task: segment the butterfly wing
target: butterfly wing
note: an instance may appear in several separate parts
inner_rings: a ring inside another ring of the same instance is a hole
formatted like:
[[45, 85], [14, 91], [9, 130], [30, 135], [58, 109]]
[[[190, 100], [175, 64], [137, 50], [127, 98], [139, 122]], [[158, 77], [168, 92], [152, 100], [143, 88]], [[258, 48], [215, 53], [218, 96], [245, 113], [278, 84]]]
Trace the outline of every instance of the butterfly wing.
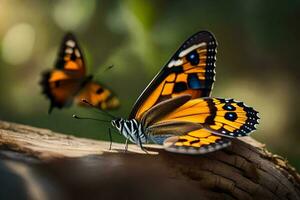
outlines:
[[41, 84], [43, 92], [50, 101], [49, 114], [54, 107], [62, 108], [71, 104], [75, 95], [76, 95], [87, 81], [91, 79], [91, 77], [86, 77], [86, 71], [82, 53], [80, 49], [77, 41], [74, 35], [70, 33], [65, 35], [62, 41], [55, 67], [53, 70], [45, 72], [42, 76]]
[[39, 83], [41, 84], [43, 88], [43, 92], [50, 101], [50, 106], [48, 112], [50, 114], [52, 110], [55, 106], [56, 107], [60, 109], [67, 106], [71, 105], [72, 102], [74, 97], [77, 93], [80, 88], [82, 83], [81, 80], [72, 78], [66, 73], [60, 70], [55, 70], [53, 71], [45, 72], [42, 77], [42, 81]]
[[230, 138], [244, 136], [248, 135], [256, 129], [259, 117], [257, 116], [258, 112], [254, 110], [254, 109], [232, 99], [209, 98], [187, 99], [188, 95], [182, 95], [162, 102], [153, 107], [143, 115], [141, 123], [145, 126], [145, 131], [153, 141], [159, 144], [164, 143], [166, 150], [174, 152], [196, 154], [211, 152], [230, 145]]
[[211, 133], [227, 137], [235, 137], [246, 136], [256, 129], [256, 125], [258, 124], [259, 117], [256, 115], [259, 113], [252, 108], [247, 106], [243, 102], [238, 102], [232, 99], [211, 98], [207, 97], [209, 98], [193, 99], [188, 101], [184, 104], [165, 116], [155, 123], [157, 127], [157, 125], [176, 121], [193, 123], [200, 124], [204, 128], [211, 132]]
[[186, 94], [190, 94], [192, 98], [206, 97], [210, 95], [213, 86], [215, 74], [216, 49], [217, 45], [215, 38], [209, 31], [202, 31], [193, 35], [186, 41], [183, 44], [170, 60], [156, 76], [142, 93], [136, 102], [130, 115], [129, 118], [133, 118], [140, 119], [143, 113], [161, 101], [180, 95]]
[[111, 109], [115, 108], [119, 106], [119, 101], [111, 91], [97, 83], [98, 82], [90, 81], [84, 87], [76, 97], [76, 101], [81, 105], [86, 106], [86, 104], [82, 102], [82, 100], [86, 100], [87, 101], [91, 104], [101, 109]]
[[165, 150], [172, 152], [178, 153], [189, 154], [202, 154], [212, 152], [226, 147], [230, 145], [231, 141], [227, 138], [223, 136], [217, 135], [212, 134], [211, 132], [205, 129], [199, 129], [187, 133], [187, 134], [180, 136], [172, 136], [166, 139], [163, 143]]
[[84, 59], [83, 54], [80, 48], [77, 40], [75, 37], [72, 33], [67, 33], [64, 37], [60, 48], [57, 60], [55, 66], [56, 69], [65, 70], [75, 72], [72, 74], [82, 77], [86, 76], [86, 68]]

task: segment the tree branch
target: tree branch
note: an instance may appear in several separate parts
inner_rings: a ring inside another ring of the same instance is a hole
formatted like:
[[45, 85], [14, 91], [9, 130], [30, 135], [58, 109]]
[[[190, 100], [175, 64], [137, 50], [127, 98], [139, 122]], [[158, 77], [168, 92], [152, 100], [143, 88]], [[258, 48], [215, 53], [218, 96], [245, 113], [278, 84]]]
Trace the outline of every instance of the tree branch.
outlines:
[[53, 131], [8, 122], [0, 121], [0, 154], [3, 160], [11, 162], [16, 160], [30, 168], [36, 169], [51, 181], [52, 187], [57, 188], [56, 193], [49, 191], [49, 184], [41, 189], [51, 196], [75, 199], [94, 197], [99, 197], [111, 199], [126, 197], [130, 199], [141, 199], [141, 195], [147, 199], [160, 199], [167, 198], [180, 199], [184, 198], [215, 199], [300, 199], [300, 175], [290, 166], [286, 160], [281, 157], [268, 152], [262, 144], [249, 137], [245, 137], [241, 139], [234, 139], [231, 146], [219, 151], [203, 155], [182, 155], [166, 152], [157, 145], [147, 145], [148, 154], [135, 145], [129, 145], [129, 152], [124, 153], [124, 144], [114, 143], [110, 152], [108, 142], [80, 138], [52, 132]]

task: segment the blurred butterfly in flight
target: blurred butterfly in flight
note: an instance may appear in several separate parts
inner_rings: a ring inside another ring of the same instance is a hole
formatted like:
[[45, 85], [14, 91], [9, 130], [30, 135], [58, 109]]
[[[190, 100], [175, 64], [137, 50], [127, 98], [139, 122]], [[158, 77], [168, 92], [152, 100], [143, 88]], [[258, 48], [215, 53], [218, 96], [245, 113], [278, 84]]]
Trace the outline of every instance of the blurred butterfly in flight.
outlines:
[[43, 92], [50, 101], [50, 105], [48, 113], [51, 113], [52, 109], [56, 107], [60, 109], [71, 105], [73, 101], [80, 105], [87, 105], [81, 101], [84, 99], [94, 106], [100, 109], [112, 109], [119, 106], [119, 101], [112, 93], [112, 92], [101, 84], [92, 80], [93, 76], [86, 76], [86, 67], [83, 55], [78, 43], [74, 35], [68, 32], [63, 38], [56, 63], [54, 69], [43, 73], [41, 82], [40, 82]]
[[163, 144], [166, 150], [172, 152], [190, 154], [201, 154], [211, 152], [229, 146], [232, 138], [246, 136], [250, 134], [258, 123], [258, 112], [242, 103], [231, 99], [227, 99], [210, 97], [211, 92], [215, 78], [215, 73], [216, 51], [217, 43], [213, 35], [207, 31], [202, 31], [195, 34], [185, 41], [179, 49], [150, 83], [137, 100], [130, 114], [129, 119], [118, 118], [111, 121], [112, 126], [116, 128], [123, 136], [132, 142], [142, 147], [141, 145], [150, 141], [159, 144]]

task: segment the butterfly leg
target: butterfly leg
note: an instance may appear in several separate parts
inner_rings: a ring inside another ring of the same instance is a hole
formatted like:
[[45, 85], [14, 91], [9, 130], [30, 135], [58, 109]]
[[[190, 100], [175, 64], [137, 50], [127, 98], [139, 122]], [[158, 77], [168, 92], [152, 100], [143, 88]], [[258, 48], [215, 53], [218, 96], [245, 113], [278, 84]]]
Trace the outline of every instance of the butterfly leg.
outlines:
[[140, 146], [142, 151], [144, 151], [147, 155], [148, 153], [148, 152], [142, 145]]
[[136, 136], [138, 140], [138, 146], [140, 146], [141, 150], [145, 152], [147, 154], [148, 154], [147, 150], [143, 147], [143, 144], [139, 135], [137, 131], [136, 133]]
[[112, 148], [112, 135], [110, 127], [108, 129], [110, 142], [109, 150], [113, 149]]
[[129, 138], [127, 136], [125, 143], [125, 152], [127, 152], [128, 148], [128, 142]]

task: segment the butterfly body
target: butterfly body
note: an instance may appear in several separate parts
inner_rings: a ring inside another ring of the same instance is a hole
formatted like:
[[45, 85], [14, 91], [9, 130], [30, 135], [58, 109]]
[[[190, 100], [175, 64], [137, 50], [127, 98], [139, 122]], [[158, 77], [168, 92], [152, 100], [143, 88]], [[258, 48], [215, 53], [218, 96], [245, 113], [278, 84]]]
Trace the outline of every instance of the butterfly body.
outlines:
[[207, 31], [200, 31], [189, 38], [184, 43], [169, 61], [154, 78], [139, 97], [134, 106], [128, 120], [122, 119], [112, 121], [112, 125], [126, 138], [132, 142], [140, 146], [144, 143], [151, 141], [158, 144], [162, 144], [167, 151], [178, 153], [193, 154], [201, 154], [211, 152], [229, 146], [233, 138], [246, 136], [256, 129], [259, 117], [257, 116], [258, 112], [242, 103], [231, 99], [216, 98], [210, 97], [211, 92], [215, 78], [215, 71], [216, 51], [217, 43], [213, 35]]
[[111, 121], [112, 126], [116, 128], [123, 136], [132, 142], [140, 146], [148, 141], [148, 138], [143, 129], [143, 127], [141, 123], [134, 119], [126, 120], [128, 119], [118, 118], [120, 119], [115, 119]]
[[86, 105], [82, 103], [82, 99], [89, 101], [92, 105], [97, 107], [101, 109], [111, 109], [117, 107], [119, 104], [118, 100], [111, 92], [111, 91], [101, 85], [97, 82], [93, 81], [93, 76], [86, 75], [86, 68], [82, 52], [74, 35], [68, 32], [63, 39], [62, 43], [55, 66], [55, 68], [50, 71], [43, 73], [41, 82], [40, 83], [42, 87], [44, 95], [50, 100], [50, 107], [48, 112], [50, 113], [55, 106], [60, 109], [66, 107], [70, 106], [74, 101], [81, 105]]

